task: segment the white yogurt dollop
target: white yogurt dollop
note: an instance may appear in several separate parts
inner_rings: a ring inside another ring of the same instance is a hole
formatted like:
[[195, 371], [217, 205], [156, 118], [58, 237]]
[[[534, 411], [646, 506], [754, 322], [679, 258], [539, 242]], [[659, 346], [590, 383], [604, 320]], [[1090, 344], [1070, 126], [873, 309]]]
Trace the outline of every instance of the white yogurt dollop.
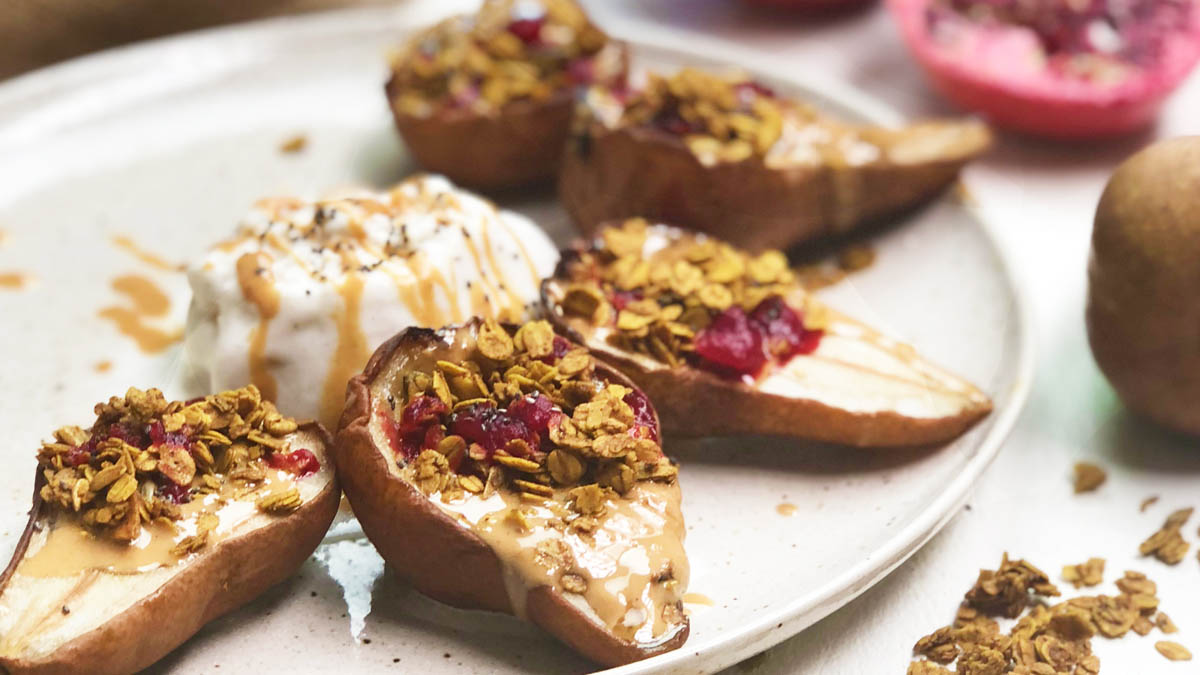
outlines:
[[385, 193], [363, 191], [315, 201], [287, 198], [260, 201], [243, 220], [235, 237], [216, 246], [187, 272], [193, 295], [186, 328], [184, 354], [191, 380], [214, 392], [253, 383], [274, 399], [283, 413], [297, 417], [315, 417], [327, 425], [335, 424], [342, 407], [346, 381], [363, 368], [372, 351], [385, 340], [408, 326], [438, 327], [481, 315], [519, 322], [536, 312], [539, 282], [551, 273], [559, 257], [551, 240], [530, 220], [462, 190], [440, 176], [420, 176], [406, 180]]

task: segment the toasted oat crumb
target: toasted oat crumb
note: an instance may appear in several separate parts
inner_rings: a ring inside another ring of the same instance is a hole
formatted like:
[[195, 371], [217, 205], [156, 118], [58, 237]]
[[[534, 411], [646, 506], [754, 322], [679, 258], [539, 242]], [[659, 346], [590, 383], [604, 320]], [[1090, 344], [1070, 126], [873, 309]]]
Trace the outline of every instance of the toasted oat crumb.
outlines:
[[1107, 475], [1103, 468], [1095, 464], [1088, 462], [1077, 462], [1074, 467], [1074, 492], [1077, 494], [1094, 491], [1098, 488], [1106, 481]]
[[1091, 558], [1082, 564], [1064, 566], [1062, 574], [1063, 579], [1073, 584], [1074, 588], [1089, 587], [1099, 585], [1103, 580], [1103, 575], [1105, 564], [1105, 560], [1101, 558]]
[[1169, 515], [1161, 528], [1145, 540], [1139, 547], [1139, 553], [1144, 556], [1153, 555], [1162, 562], [1172, 565], [1177, 564], [1186, 556], [1190, 546], [1182, 537], [1181, 532], [1182, 528], [1193, 513], [1193, 508], [1185, 508], [1176, 511]]
[[1171, 634], [1177, 632], [1178, 628], [1166, 613], [1159, 611], [1155, 618], [1155, 625], [1165, 634]]
[[1160, 641], [1155, 644], [1156, 650], [1166, 658], [1172, 661], [1189, 661], [1193, 658], [1191, 652], [1185, 647], [1177, 642], [1169, 641]]
[[1148, 508], [1154, 504], [1159, 500], [1159, 496], [1153, 495], [1144, 499], [1141, 503], [1139, 507], [1139, 511], [1144, 513]]
[[293, 154], [301, 152], [307, 147], [308, 141], [307, 136], [303, 134], [296, 134], [285, 139], [279, 146], [279, 152], [286, 154]]

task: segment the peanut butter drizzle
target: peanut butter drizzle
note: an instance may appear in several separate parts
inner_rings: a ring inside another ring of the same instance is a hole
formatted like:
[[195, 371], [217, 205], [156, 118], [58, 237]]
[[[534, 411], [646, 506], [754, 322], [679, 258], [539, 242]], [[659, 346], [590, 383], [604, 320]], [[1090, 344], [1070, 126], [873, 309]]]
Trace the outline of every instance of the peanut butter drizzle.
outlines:
[[110, 306], [102, 308], [98, 313], [99, 317], [113, 321], [119, 332], [135, 341], [141, 351], [152, 354], [161, 352], [179, 340], [183, 334], [182, 328], [169, 332], [146, 324], [147, 319], [160, 318], [166, 315], [170, 308], [170, 299], [154, 282], [147, 278], [137, 275], [124, 275], [112, 280], [112, 288], [128, 298], [132, 306]]
[[504, 221], [500, 219], [500, 224], [504, 228], [518, 248], [528, 268], [534, 287], [540, 289], [542, 278], [538, 271], [536, 266], [520, 239]]
[[44, 544], [35, 554], [25, 559], [18, 568], [20, 574], [35, 578], [71, 576], [85, 570], [100, 570], [118, 574], [131, 574], [175, 563], [179, 559], [170, 551], [176, 544], [174, 534], [171, 529], [160, 524], [145, 525], [141, 536], [130, 545], [98, 537], [71, 520], [51, 525]]
[[504, 274], [503, 268], [497, 263], [494, 250], [491, 244], [489, 226], [485, 223], [481, 229], [484, 249], [488, 262], [498, 281], [500, 287], [508, 297], [508, 307], [500, 307], [499, 298], [497, 298], [497, 318], [511, 320], [520, 317], [523, 307], [523, 303], [518, 295], [513, 291], [511, 286]]
[[370, 353], [360, 319], [364, 279], [361, 274], [354, 273], [347, 275], [338, 290], [344, 302], [343, 310], [334, 317], [338, 328], [338, 341], [330, 363], [324, 387], [320, 411], [322, 421], [328, 424], [336, 423], [344, 404], [346, 383], [368, 360]]
[[170, 263], [159, 255], [148, 251], [140, 247], [130, 237], [123, 235], [115, 235], [110, 239], [115, 246], [124, 250], [143, 262], [162, 271], [178, 272], [186, 270], [186, 265]]
[[48, 528], [44, 543], [18, 565], [17, 573], [27, 577], [38, 578], [73, 576], [82, 572], [95, 571], [112, 574], [135, 574], [179, 563], [189, 555], [178, 556], [172, 550], [183, 538], [195, 532], [197, 520], [203, 513], [216, 513], [220, 521], [217, 529], [209, 533], [209, 547], [239, 533], [239, 527], [260, 513], [255, 504], [258, 498], [286, 489], [297, 483], [292, 477], [277, 470], [270, 470], [258, 490], [238, 498], [239, 493], [245, 488], [226, 480], [217, 492], [196, 496], [189, 502], [181, 506], [181, 519], [172, 527], [157, 523], [150, 523], [143, 526], [141, 535], [132, 543], [126, 544], [96, 536], [81, 525], [73, 514], [61, 514], [43, 525]]
[[713, 600], [704, 594], [689, 592], [683, 596], [683, 602], [689, 604], [707, 606], [712, 606], [715, 604]]
[[[463, 238], [476, 266], [480, 273], [479, 279], [472, 286], [472, 306], [473, 314], [477, 316], [494, 316], [500, 319], [499, 312], [492, 312], [492, 302], [498, 310], [500, 305], [499, 291], [484, 274], [484, 264], [479, 251], [472, 237], [464, 229]], [[479, 287], [486, 283], [486, 289]]]
[[[669, 637], [678, 626], [669, 624], [662, 617], [663, 608], [680, 600], [690, 573], [683, 549], [684, 527], [677, 503], [677, 486], [642, 482], [623, 498], [610, 500], [592, 540], [548, 526], [547, 521], [557, 521], [566, 495], [533, 507], [536, 514], [527, 518], [530, 528], [521, 531], [506, 515], [510, 509], [531, 506], [510, 492], [495, 493], [488, 499], [473, 494], [446, 504], [435, 495], [432, 499], [440, 508], [457, 517], [493, 549], [504, 566], [510, 599], [515, 613], [522, 616], [527, 592], [544, 584], [558, 589], [566, 598], [582, 600], [593, 614], [590, 618], [620, 638], [647, 644]], [[550, 565], [536, 553], [537, 543], [554, 538], [567, 544], [574, 556], [574, 565], [565, 569]], [[559, 581], [564, 573], [576, 573], [585, 579], [588, 587], [581, 595], [564, 592]], [[654, 582], [655, 576], [669, 568], [677, 581], [664, 583]]]
[[236, 267], [238, 283], [244, 298], [257, 308], [259, 315], [259, 323], [251, 333], [248, 355], [248, 366], [251, 383], [256, 385], [267, 400], [275, 400], [277, 393], [277, 384], [270, 370], [269, 360], [265, 354], [270, 321], [278, 313], [280, 305], [280, 295], [270, 268], [271, 258], [263, 252], [243, 254], [236, 262]]
[[109, 371], [112, 369], [113, 363], [109, 360], [103, 360], [98, 362], [94, 366], [94, 370], [98, 373], [104, 373]]
[[19, 272], [0, 272], [0, 290], [21, 290], [32, 284], [33, 276], [27, 273]]
[[165, 316], [170, 308], [170, 299], [154, 282], [147, 278], [137, 275], [124, 275], [114, 279], [111, 284], [113, 289], [129, 298], [138, 312], [146, 316], [157, 317]]
[[780, 515], [787, 517], [793, 516], [797, 511], [798, 507], [794, 504], [788, 502], [784, 502], [776, 505], [776, 512]]

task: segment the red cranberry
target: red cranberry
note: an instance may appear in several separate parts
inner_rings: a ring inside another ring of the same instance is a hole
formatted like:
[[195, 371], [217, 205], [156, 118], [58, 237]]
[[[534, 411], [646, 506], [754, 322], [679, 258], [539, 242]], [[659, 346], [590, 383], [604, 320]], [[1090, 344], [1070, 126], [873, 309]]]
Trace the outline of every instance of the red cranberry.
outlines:
[[286, 471], [302, 478], [315, 473], [320, 470], [320, 462], [312, 451], [303, 448], [294, 450], [289, 453], [274, 452], [267, 456], [267, 462], [270, 467]]
[[623, 310], [626, 306], [632, 302], [642, 300], [644, 297], [642, 291], [636, 289], [629, 291], [617, 290], [612, 293], [610, 298], [610, 302], [617, 311]]
[[515, 400], [507, 409], [508, 414], [520, 421], [530, 430], [544, 436], [548, 434], [549, 427], [555, 412], [553, 401], [538, 393]]
[[798, 354], [810, 353], [816, 349], [823, 332], [805, 329], [801, 316], [779, 296], [771, 296], [761, 302], [751, 313], [750, 320], [758, 326], [765, 339], [767, 350], [777, 360], [784, 361]]
[[648, 437], [657, 442], [659, 438], [658, 431], [651, 404], [645, 394], [639, 390], [633, 389], [622, 400], [632, 408], [635, 426], [632, 431], [637, 432], [641, 429], [647, 430]]
[[568, 64], [566, 74], [569, 82], [578, 85], [587, 85], [593, 82], [595, 75], [594, 61], [590, 58], [579, 58], [572, 61]]
[[421, 449], [436, 449], [445, 436], [442, 426], [439, 424], [431, 424], [425, 431], [421, 445]]
[[191, 501], [191, 490], [188, 486], [180, 485], [169, 481], [159, 487], [157, 491], [160, 496], [170, 502], [177, 504], [183, 504]]
[[693, 125], [681, 117], [675, 109], [662, 109], [654, 118], [652, 122], [653, 125], [669, 133], [676, 135], [686, 135], [698, 131]]
[[724, 375], [755, 375], [760, 371], [766, 360], [763, 344], [763, 337], [757, 325], [750, 321], [741, 307], [734, 306], [717, 315], [710, 324], [696, 335], [694, 343], [695, 353], [701, 360], [701, 365]]
[[540, 33], [545, 21], [545, 16], [527, 19], [516, 19], [508, 24], [507, 30], [518, 38], [527, 45], [535, 45], [540, 43]]
[[571, 346], [569, 341], [562, 337], [556, 335], [553, 340], [551, 354], [540, 359], [543, 362], [552, 365], [560, 359], [569, 351]]
[[537, 447], [539, 443], [538, 435], [527, 427], [521, 420], [495, 408], [491, 403], [483, 403], [470, 406], [453, 414], [447, 426], [451, 433], [461, 436], [469, 443], [478, 443], [491, 453], [506, 446], [512, 439], [524, 439], [530, 447]]
[[447, 405], [435, 396], [423, 395], [412, 398], [403, 410], [399, 424], [399, 433], [404, 434], [421, 429], [430, 423], [440, 421], [440, 417], [448, 411]]
[[[149, 444], [146, 435], [134, 427], [119, 423], [115, 423], [110, 425], [107, 431], [107, 438], [116, 438], [132, 446], [140, 448], [146, 448]], [[161, 422], [154, 422], [159, 425], [161, 431]]]
[[757, 97], [774, 98], [776, 94], [772, 89], [756, 81], [744, 81], [735, 85], [734, 89], [740, 100], [747, 103]]
[[91, 458], [91, 452], [94, 448], [94, 444], [90, 439], [88, 443], [74, 448], [67, 453], [67, 461], [71, 466], [76, 467], [89, 463]]

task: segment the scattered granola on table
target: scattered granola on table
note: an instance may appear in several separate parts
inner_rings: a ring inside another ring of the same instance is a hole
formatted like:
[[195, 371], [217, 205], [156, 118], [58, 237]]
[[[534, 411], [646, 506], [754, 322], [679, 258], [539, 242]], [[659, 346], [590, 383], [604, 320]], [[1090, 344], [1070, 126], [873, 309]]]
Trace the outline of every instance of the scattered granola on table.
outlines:
[[1145, 512], [1148, 508], [1154, 504], [1159, 500], [1159, 496], [1153, 495], [1144, 499], [1141, 503], [1139, 507], [1139, 512]]
[[[1024, 561], [1011, 561], [1005, 553], [998, 571], [982, 570], [974, 587], [968, 591], [953, 623], [919, 639], [913, 653], [926, 659], [910, 663], [907, 675], [941, 675], [954, 672], [972, 675], [1094, 675], [1100, 671], [1100, 660], [1092, 652], [1091, 639], [1098, 634], [1107, 638], [1119, 638], [1132, 631], [1144, 636], [1156, 627], [1166, 633], [1176, 628], [1158, 608], [1157, 586], [1142, 574], [1128, 570], [1116, 583], [1119, 595], [1080, 596], [1050, 605], [1045, 600], [1060, 594], [1039, 569]], [[1104, 561], [1094, 557], [1085, 564], [1064, 568], [1064, 577], [1099, 581]], [[994, 617], [1018, 619], [1008, 633], [1002, 633]], [[1190, 654], [1185, 648], [1168, 646], [1167, 650], [1176, 655]], [[955, 671], [946, 668], [955, 663]], [[1167, 655], [1161, 645], [1157, 649]]]
[[1171, 641], [1160, 641], [1155, 644], [1155, 648], [1166, 658], [1172, 661], [1189, 661], [1193, 658], [1191, 652], [1181, 644]]
[[130, 388], [124, 397], [115, 397], [95, 407], [97, 418], [89, 430], [73, 426], [60, 428], [38, 453], [39, 465], [45, 481], [38, 494], [44, 503], [61, 512], [76, 515], [83, 526], [100, 537], [127, 544], [139, 538], [145, 525], [155, 524], [173, 531], [182, 519], [195, 519], [194, 533], [180, 539], [173, 552], [182, 555], [202, 548], [219, 524], [218, 507], [234, 499], [255, 498], [262, 512], [285, 513], [297, 509], [302, 502], [294, 486], [280, 491], [271, 490], [275, 468], [300, 478], [320, 470], [320, 462], [311, 450], [292, 447], [288, 437], [300, 428], [296, 420], [284, 416], [252, 386], [185, 402], [168, 402], [159, 390]]
[[1076, 589], [1086, 586], [1095, 586], [1102, 583], [1105, 564], [1105, 560], [1101, 558], [1091, 558], [1082, 564], [1064, 566], [1062, 574], [1063, 579], [1073, 584]]
[[1107, 477], [1106, 471], [1101, 467], [1093, 463], [1087, 462], [1077, 462], [1074, 466], [1074, 492], [1077, 494], [1093, 491], [1097, 489], [1106, 481]]
[[1194, 509], [1189, 507], [1175, 511], [1169, 515], [1161, 528], [1139, 545], [1139, 553], [1144, 556], [1152, 555], [1162, 562], [1171, 565], [1178, 564], [1186, 555], [1191, 546], [1183, 538], [1181, 532], [1182, 528], [1190, 518]]

